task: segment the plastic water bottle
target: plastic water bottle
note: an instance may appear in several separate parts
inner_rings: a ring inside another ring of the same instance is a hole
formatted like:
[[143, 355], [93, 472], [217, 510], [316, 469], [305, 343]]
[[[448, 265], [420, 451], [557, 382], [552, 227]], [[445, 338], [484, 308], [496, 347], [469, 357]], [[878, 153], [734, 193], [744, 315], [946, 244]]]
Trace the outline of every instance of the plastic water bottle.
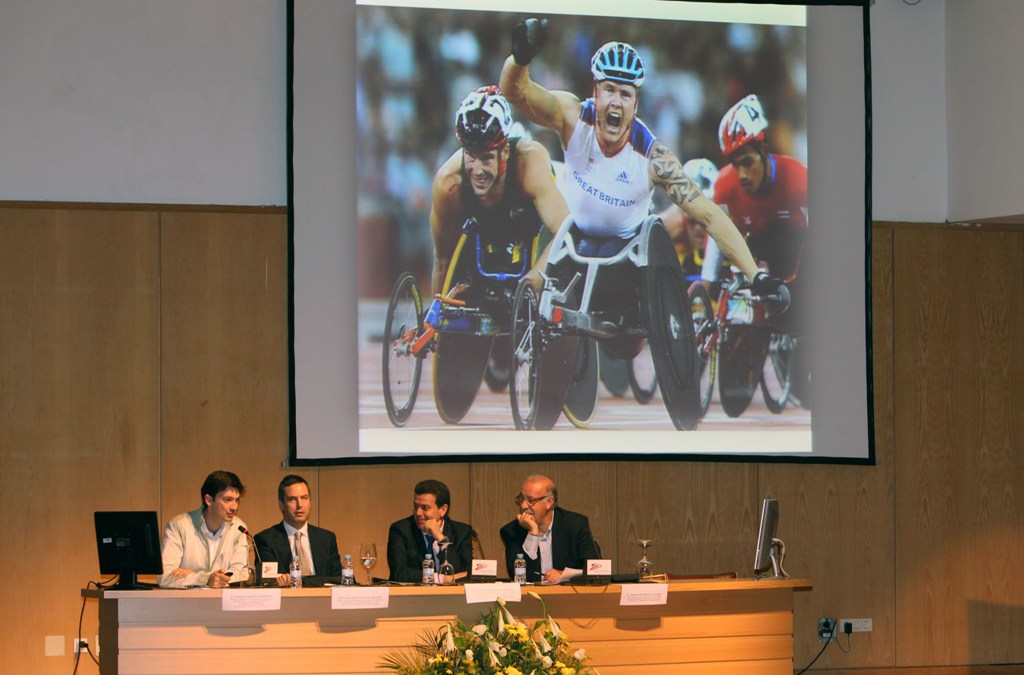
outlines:
[[302, 588], [302, 578], [301, 567], [298, 556], [293, 556], [289, 567], [291, 580], [291, 588]]
[[422, 564], [422, 585], [434, 585], [434, 574], [435, 570], [433, 556], [427, 553]]
[[345, 554], [342, 563], [342, 572], [341, 585], [354, 585], [355, 579], [353, 564], [350, 554]]
[[518, 554], [514, 562], [514, 580], [517, 584], [524, 585], [526, 582], [526, 562], [524, 558], [524, 554]]

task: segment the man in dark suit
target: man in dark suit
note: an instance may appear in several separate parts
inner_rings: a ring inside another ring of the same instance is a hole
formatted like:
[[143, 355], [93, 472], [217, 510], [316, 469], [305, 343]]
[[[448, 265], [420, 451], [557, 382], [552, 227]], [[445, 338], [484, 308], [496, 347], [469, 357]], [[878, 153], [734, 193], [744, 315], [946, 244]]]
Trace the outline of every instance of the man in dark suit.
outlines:
[[[445, 559], [453, 565], [455, 574], [462, 577], [468, 571], [472, 562], [472, 528], [467, 524], [455, 521], [448, 517], [450, 502], [450, 492], [445, 484], [436, 480], [423, 480], [414, 487], [413, 514], [392, 524], [389, 529], [387, 555], [391, 581], [416, 582], [422, 581], [422, 563], [427, 553], [433, 554], [437, 570]], [[447, 539], [449, 543], [442, 547], [442, 542]]]
[[341, 563], [335, 533], [307, 523], [312, 506], [309, 487], [305, 479], [296, 475], [287, 475], [280, 483], [278, 489], [279, 507], [283, 516], [283, 521], [255, 535], [254, 540], [262, 562], [277, 561], [277, 584], [282, 587], [290, 585], [289, 565], [294, 554], [299, 556], [303, 576], [317, 576], [340, 577], [342, 573]]
[[519, 512], [516, 518], [501, 528], [500, 534], [505, 546], [506, 566], [511, 577], [516, 554], [523, 554], [527, 564], [527, 581], [559, 582], [566, 567], [583, 571], [587, 559], [599, 559], [601, 555], [590, 529], [588, 518], [581, 514], [565, 510], [557, 506], [557, 489], [553, 481], [545, 476], [533, 475], [526, 479], [515, 499]]

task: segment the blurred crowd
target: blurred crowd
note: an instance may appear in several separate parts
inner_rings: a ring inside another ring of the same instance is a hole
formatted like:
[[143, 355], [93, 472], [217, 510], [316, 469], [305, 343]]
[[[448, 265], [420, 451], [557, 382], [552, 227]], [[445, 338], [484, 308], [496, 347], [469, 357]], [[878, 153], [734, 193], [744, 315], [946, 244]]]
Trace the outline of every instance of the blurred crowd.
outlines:
[[[431, 183], [435, 170], [458, 147], [453, 131], [453, 114], [459, 102], [469, 91], [484, 84], [496, 84], [510, 45], [510, 30], [525, 15], [499, 12], [430, 10], [359, 5], [357, 9], [357, 187], [360, 236], [372, 229], [374, 239], [387, 249], [387, 260], [373, 259], [373, 273], [381, 283], [369, 283], [361, 270], [360, 293], [378, 295], [404, 269], [424, 276], [430, 268], [432, 256], [428, 219]], [[704, 156], [720, 167], [723, 163], [716, 134], [722, 114], [735, 102], [750, 92], [759, 95], [771, 124], [768, 140], [771, 149], [807, 162], [806, 117], [806, 41], [803, 27], [552, 15], [548, 43], [531, 65], [532, 77], [549, 89], [565, 89], [584, 99], [591, 93], [590, 58], [600, 45], [611, 40], [630, 42], [644, 59], [648, 76], [641, 91], [639, 115], [666, 146], [676, 152], [681, 161]], [[563, 156], [555, 134], [519, 118], [525, 134], [545, 144], [555, 161]]]

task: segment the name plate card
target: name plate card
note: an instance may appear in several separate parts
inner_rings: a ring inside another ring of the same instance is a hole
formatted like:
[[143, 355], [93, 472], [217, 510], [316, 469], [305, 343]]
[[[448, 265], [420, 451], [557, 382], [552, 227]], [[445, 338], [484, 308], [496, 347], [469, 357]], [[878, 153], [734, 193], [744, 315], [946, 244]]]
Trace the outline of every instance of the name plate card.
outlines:
[[263, 579], [275, 578], [279, 574], [277, 562], [272, 561], [270, 562], [261, 562], [261, 575]]
[[497, 576], [497, 560], [473, 559], [471, 568], [473, 576]]
[[270, 611], [279, 610], [281, 605], [281, 589], [225, 589], [222, 593], [222, 611]]
[[611, 576], [612, 572], [612, 565], [610, 559], [587, 559], [587, 576]]
[[373, 609], [383, 609], [389, 607], [389, 587], [334, 586], [331, 590], [331, 609], [336, 610]]
[[666, 605], [668, 596], [668, 584], [661, 584], [644, 583], [640, 584], [623, 584], [621, 588], [620, 605], [625, 606], [654, 605]]
[[500, 597], [507, 602], [520, 602], [522, 590], [520, 584], [500, 582], [498, 583], [473, 583], [464, 585], [467, 604], [490, 602], [495, 602]]

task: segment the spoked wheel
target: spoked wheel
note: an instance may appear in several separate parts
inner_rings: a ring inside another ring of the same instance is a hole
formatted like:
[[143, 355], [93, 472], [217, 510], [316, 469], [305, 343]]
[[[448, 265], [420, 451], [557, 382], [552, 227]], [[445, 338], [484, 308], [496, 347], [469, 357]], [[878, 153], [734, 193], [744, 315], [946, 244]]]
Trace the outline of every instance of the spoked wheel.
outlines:
[[656, 371], [649, 344], [645, 343], [641, 352], [628, 363], [628, 373], [629, 383], [634, 399], [641, 404], [647, 404], [655, 394], [658, 384]]
[[756, 326], [746, 325], [725, 326], [719, 344], [719, 367], [718, 374], [720, 398], [723, 409], [729, 417], [738, 417], [746, 410], [760, 381], [768, 345], [768, 332]]
[[517, 429], [525, 430], [533, 428], [537, 409], [537, 385], [539, 369], [540, 347], [540, 327], [536, 293], [529, 283], [519, 283], [513, 303], [511, 329], [509, 393], [514, 424]]
[[767, 408], [774, 414], [780, 414], [789, 401], [794, 377], [794, 369], [796, 340], [788, 335], [773, 333], [770, 338], [768, 348], [768, 353], [762, 370], [760, 384], [761, 392]]
[[699, 379], [697, 353], [694, 340], [693, 323], [688, 296], [684, 288], [685, 281], [671, 241], [659, 221], [649, 228], [647, 248], [648, 254], [647, 266], [644, 270], [644, 308], [647, 320], [648, 338], [660, 388], [665, 406], [675, 427], [688, 430], [696, 428], [701, 416], [699, 396]]
[[392, 424], [397, 427], [404, 426], [412, 413], [418, 392], [423, 358], [412, 353], [413, 342], [419, 337], [423, 316], [423, 306], [416, 281], [412, 274], [407, 272], [402, 274], [396, 282], [389, 300], [385, 323], [382, 353], [382, 378], [384, 399], [387, 414]]
[[700, 377], [700, 385], [699, 389], [701, 416], [707, 414], [713, 394], [717, 357], [717, 345], [714, 339], [717, 328], [713, 309], [709, 293], [703, 284], [698, 281], [691, 285], [688, 293], [694, 325], [695, 341], [698, 353]]
[[600, 373], [600, 362], [597, 342], [591, 338], [583, 338], [580, 343], [572, 382], [566, 395], [563, 407], [563, 411], [568, 420], [577, 428], [585, 428], [589, 426], [595, 413], [597, 402], [597, 390]]

